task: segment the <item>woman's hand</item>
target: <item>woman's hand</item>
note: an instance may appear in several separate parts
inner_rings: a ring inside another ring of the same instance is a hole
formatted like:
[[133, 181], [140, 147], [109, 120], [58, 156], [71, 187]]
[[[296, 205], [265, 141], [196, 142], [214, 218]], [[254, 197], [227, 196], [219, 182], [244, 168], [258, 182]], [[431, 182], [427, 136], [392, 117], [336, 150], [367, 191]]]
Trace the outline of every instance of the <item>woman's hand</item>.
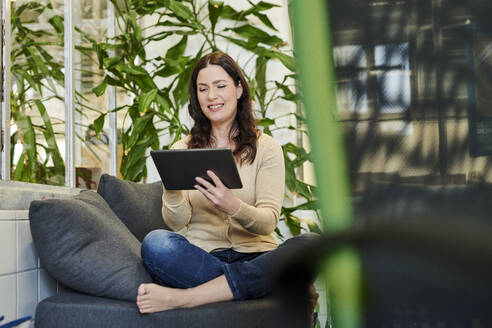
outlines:
[[215, 186], [211, 183], [200, 177], [195, 178], [198, 184], [193, 186], [198, 190], [218, 209], [227, 214], [230, 215], [234, 214], [240, 207], [240, 201], [234, 193], [221, 182], [221, 181], [212, 171], [208, 170], [207, 174], [212, 180]]

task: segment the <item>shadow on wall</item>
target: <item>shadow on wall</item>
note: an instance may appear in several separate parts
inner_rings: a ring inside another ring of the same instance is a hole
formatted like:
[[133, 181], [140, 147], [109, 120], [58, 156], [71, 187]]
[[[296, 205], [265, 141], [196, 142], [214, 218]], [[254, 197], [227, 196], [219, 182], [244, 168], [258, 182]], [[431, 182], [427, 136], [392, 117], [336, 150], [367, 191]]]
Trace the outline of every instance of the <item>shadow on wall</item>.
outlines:
[[[443, 1], [438, 4], [432, 0], [416, 1], [391, 1], [385, 2], [330, 0], [330, 7], [337, 81], [337, 99], [339, 111], [339, 119], [343, 123], [352, 184], [356, 191], [369, 179], [374, 178], [393, 181], [430, 184], [460, 184], [479, 179], [492, 182], [491, 163], [488, 157], [474, 157], [473, 148], [477, 133], [482, 133], [479, 147], [492, 149], [492, 122], [492, 112], [474, 99], [478, 91], [490, 87], [491, 75], [482, 69], [479, 79], [474, 78], [476, 57], [481, 56], [477, 62], [492, 62], [492, 55], [483, 51], [475, 51], [470, 25], [479, 27], [480, 35], [490, 37], [488, 45], [492, 45], [492, 24], [489, 18], [492, 11], [492, 4], [488, 1]], [[473, 123], [478, 119], [482, 125]], [[482, 112], [478, 117], [474, 112]]]

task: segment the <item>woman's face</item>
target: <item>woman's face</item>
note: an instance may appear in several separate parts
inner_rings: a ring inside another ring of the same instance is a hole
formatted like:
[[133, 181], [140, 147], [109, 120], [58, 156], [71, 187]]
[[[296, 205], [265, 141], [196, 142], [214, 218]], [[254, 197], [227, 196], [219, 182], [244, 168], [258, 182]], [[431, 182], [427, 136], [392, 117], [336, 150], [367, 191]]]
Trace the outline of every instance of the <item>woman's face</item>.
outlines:
[[237, 87], [233, 80], [221, 66], [217, 65], [209, 65], [199, 71], [197, 78], [197, 94], [199, 103], [202, 111], [206, 117], [210, 120], [212, 125], [232, 124], [237, 111], [237, 100], [242, 96], [242, 87], [240, 83]]

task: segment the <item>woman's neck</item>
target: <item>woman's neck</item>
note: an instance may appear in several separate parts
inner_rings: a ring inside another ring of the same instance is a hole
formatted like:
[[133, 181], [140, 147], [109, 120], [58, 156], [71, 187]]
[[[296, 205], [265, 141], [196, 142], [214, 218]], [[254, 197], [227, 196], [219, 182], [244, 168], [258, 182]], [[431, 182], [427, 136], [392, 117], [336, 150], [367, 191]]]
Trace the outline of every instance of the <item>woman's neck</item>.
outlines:
[[227, 126], [223, 125], [221, 126], [212, 126], [211, 136], [215, 147], [220, 148], [229, 148], [233, 149], [234, 147], [233, 141], [231, 140], [231, 136], [230, 134], [232, 125]]

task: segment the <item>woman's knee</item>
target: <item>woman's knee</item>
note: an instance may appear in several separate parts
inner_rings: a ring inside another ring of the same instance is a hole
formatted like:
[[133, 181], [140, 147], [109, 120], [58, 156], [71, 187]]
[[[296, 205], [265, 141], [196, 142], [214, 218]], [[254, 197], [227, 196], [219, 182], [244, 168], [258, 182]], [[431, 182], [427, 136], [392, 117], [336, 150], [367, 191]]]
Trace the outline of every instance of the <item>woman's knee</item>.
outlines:
[[141, 247], [141, 255], [143, 260], [156, 256], [163, 257], [169, 254], [173, 254], [178, 244], [186, 240], [184, 237], [174, 232], [169, 231], [161, 229], [155, 230], [148, 233], [142, 242]]

